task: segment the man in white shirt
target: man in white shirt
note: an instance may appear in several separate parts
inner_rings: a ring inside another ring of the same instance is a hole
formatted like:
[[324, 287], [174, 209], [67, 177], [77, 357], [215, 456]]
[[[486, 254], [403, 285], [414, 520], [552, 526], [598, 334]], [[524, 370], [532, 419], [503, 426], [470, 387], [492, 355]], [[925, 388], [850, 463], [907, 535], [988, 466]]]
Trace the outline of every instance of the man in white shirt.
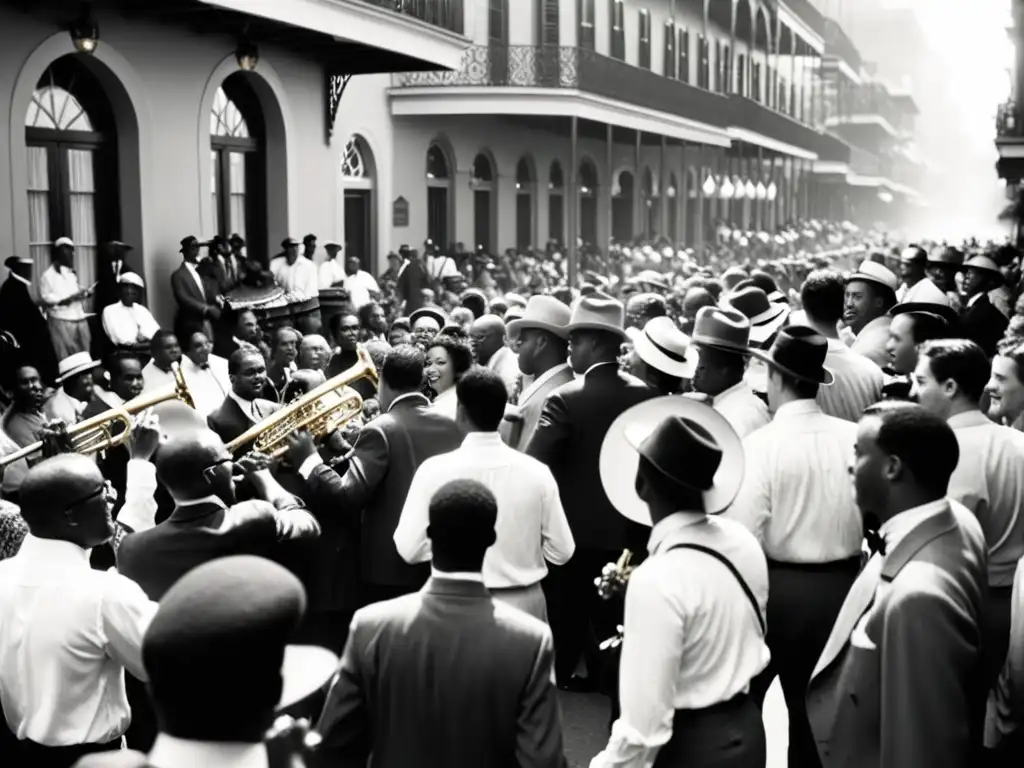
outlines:
[[347, 275], [343, 255], [342, 257], [343, 246], [335, 241], [327, 241], [324, 246], [328, 258], [319, 266], [319, 286], [320, 290], [343, 287]]
[[43, 411], [47, 418], [61, 421], [70, 426], [81, 420], [83, 412], [92, 398], [95, 389], [93, 375], [94, 371], [101, 363], [92, 359], [88, 352], [80, 352], [61, 360], [58, 365], [57, 390], [44, 404]]
[[863, 263], [858, 271], [853, 273], [847, 281], [845, 294], [843, 319], [846, 325], [846, 330], [855, 337], [850, 346], [853, 351], [866, 357], [880, 367], [886, 364], [887, 358], [885, 347], [889, 333], [890, 317], [887, 312], [896, 302], [897, 277], [888, 269], [875, 261], [869, 260]]
[[116, 528], [111, 516], [110, 488], [94, 461], [81, 455], [61, 454], [31, 468], [21, 488], [22, 514], [31, 529], [16, 557], [0, 562], [0, 703], [19, 750], [11, 766], [71, 766], [82, 754], [119, 749], [131, 718], [125, 691], [124, 668], [141, 680], [147, 680], [140, 653], [143, 633], [156, 608], [137, 584], [113, 571], [92, 570], [89, 564], [89, 550], [111, 540]]
[[270, 263], [270, 270], [275, 280], [286, 292], [299, 294], [306, 297], [317, 297], [319, 292], [316, 264], [298, 253], [299, 242], [293, 238], [289, 237], [282, 241], [281, 245], [285, 252], [283, 256], [272, 259]]
[[456, 421], [466, 435], [461, 448], [429, 458], [420, 465], [412, 481], [394, 536], [396, 548], [405, 561], [411, 564], [428, 561], [432, 555], [427, 531], [430, 501], [437, 490], [450, 480], [467, 479], [479, 481], [493, 493], [498, 502], [497, 541], [487, 552], [483, 567], [484, 583], [494, 596], [547, 622], [547, 611], [541, 582], [548, 572], [546, 561], [560, 566], [572, 557], [575, 546], [560, 500], [558, 488], [549, 469], [537, 460], [504, 445], [497, 431], [503, 418], [507, 397], [504, 384], [495, 372], [474, 367], [458, 381]]
[[900, 276], [902, 282], [897, 291], [897, 300], [902, 303], [906, 303], [922, 301], [932, 301], [932, 293], [943, 294], [926, 275], [928, 257], [926, 251], [917, 245], [911, 245], [902, 251], [899, 264]]
[[380, 289], [376, 281], [371, 274], [362, 269], [360, 259], [350, 254], [345, 262], [345, 276], [343, 286], [348, 291], [351, 303], [356, 310], [380, 297]]
[[151, 340], [151, 349], [152, 359], [143, 367], [144, 393], [150, 393], [165, 388], [175, 383], [172, 368], [174, 364], [180, 364], [182, 359], [182, 351], [177, 336], [173, 333], [162, 329], [155, 333]]
[[516, 354], [505, 343], [506, 331], [504, 321], [496, 315], [486, 314], [475, 320], [470, 330], [470, 339], [474, 354], [478, 363], [498, 373], [505, 383], [509, 398], [516, 392], [520, 372]]
[[195, 331], [188, 340], [185, 350], [185, 355], [181, 361], [182, 372], [194, 403], [195, 410], [205, 419], [222, 405], [231, 388], [227, 360], [212, 353], [212, 342], [200, 331]]
[[821, 385], [831, 385], [833, 376], [824, 365], [828, 349], [827, 339], [807, 326], [791, 326], [781, 330], [770, 351], [751, 350], [768, 365], [768, 398], [774, 421], [744, 438], [745, 474], [739, 494], [725, 516], [745, 524], [761, 542], [768, 560], [770, 587], [768, 606], [769, 643], [773, 663], [758, 679], [752, 694], [761, 701], [774, 677], [779, 675], [789, 715], [789, 765], [798, 768], [818, 766], [817, 750], [807, 722], [804, 700], [807, 682], [846, 595], [859, 570], [863, 525], [855, 503], [847, 470], [856, 436], [857, 425], [824, 414], [815, 401]]
[[77, 352], [90, 350], [91, 336], [82, 300], [92, 295], [93, 287], [82, 289], [74, 269], [74, 244], [70, 238], [60, 237], [53, 245], [53, 264], [40, 276], [40, 297], [46, 309], [49, 329], [57, 358], [61, 359]]
[[120, 294], [120, 301], [103, 308], [102, 315], [103, 330], [114, 345], [120, 347], [146, 347], [160, 327], [146, 307], [138, 303], [144, 287], [144, 281], [140, 276], [132, 272], [123, 272], [118, 279]]

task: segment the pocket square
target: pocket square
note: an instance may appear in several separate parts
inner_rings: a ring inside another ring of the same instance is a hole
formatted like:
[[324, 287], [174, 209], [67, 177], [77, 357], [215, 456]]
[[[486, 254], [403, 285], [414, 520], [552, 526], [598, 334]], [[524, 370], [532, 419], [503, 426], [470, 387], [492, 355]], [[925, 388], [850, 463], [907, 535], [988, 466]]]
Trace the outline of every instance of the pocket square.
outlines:
[[877, 649], [876, 644], [871, 640], [862, 626], [858, 625], [850, 635], [850, 646], [866, 650], [873, 651]]

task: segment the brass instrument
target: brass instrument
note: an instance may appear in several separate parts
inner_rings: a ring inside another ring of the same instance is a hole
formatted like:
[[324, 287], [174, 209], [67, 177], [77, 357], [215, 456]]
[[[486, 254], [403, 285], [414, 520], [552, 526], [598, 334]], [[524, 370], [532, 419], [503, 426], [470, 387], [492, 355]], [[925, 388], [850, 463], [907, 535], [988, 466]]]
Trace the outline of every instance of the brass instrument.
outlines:
[[[67, 432], [73, 452], [83, 454], [94, 454], [124, 444], [130, 435], [134, 425], [134, 417], [159, 404], [177, 399], [192, 408], [196, 407], [189, 392], [180, 366], [174, 364], [171, 369], [175, 384], [157, 392], [137, 397], [116, 408], [107, 411], [68, 427]], [[42, 449], [44, 442], [38, 441], [0, 459], [0, 469], [20, 459], [28, 458]], [[114, 428], [118, 423], [124, 428], [115, 435]]]
[[[631, 575], [636, 566], [630, 564], [633, 554], [629, 549], [625, 549], [616, 563], [607, 563], [602, 570], [601, 576], [594, 579], [594, 583], [600, 597], [605, 600], [609, 600], [616, 596], [624, 593]], [[599, 650], [614, 652], [618, 650], [624, 640], [623, 627], [619, 624], [616, 628], [616, 634], [600, 643]]]
[[360, 379], [367, 378], [376, 386], [378, 382], [377, 370], [367, 351], [361, 346], [358, 350], [358, 361], [348, 369], [320, 385], [254, 426], [226, 445], [227, 449], [233, 453], [252, 441], [252, 449], [272, 458], [280, 457], [287, 449], [287, 436], [301, 429], [309, 430], [317, 439], [325, 437], [361, 413], [363, 401], [360, 395], [347, 386]]

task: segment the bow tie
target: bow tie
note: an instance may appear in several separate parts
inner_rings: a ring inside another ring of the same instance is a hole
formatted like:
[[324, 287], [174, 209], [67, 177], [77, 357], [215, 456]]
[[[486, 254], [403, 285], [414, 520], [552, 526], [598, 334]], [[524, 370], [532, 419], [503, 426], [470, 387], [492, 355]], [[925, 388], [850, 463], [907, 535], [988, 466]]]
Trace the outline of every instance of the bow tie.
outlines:
[[198, 367], [202, 370], [209, 370], [210, 366], [209, 363], [204, 363], [206, 364], [202, 364]]
[[883, 556], [886, 554], [886, 541], [884, 536], [876, 530], [867, 530], [864, 535], [865, 542], [872, 554], [879, 554]]

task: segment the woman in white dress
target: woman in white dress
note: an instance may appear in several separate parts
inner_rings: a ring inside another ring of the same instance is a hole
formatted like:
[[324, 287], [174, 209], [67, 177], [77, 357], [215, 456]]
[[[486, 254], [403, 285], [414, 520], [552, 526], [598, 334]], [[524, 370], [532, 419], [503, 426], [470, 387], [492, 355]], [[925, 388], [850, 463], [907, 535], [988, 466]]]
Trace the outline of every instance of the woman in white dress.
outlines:
[[425, 375], [426, 383], [436, 395], [430, 408], [454, 420], [457, 406], [456, 383], [472, 365], [473, 359], [471, 350], [467, 341], [445, 333], [437, 335], [427, 346]]

